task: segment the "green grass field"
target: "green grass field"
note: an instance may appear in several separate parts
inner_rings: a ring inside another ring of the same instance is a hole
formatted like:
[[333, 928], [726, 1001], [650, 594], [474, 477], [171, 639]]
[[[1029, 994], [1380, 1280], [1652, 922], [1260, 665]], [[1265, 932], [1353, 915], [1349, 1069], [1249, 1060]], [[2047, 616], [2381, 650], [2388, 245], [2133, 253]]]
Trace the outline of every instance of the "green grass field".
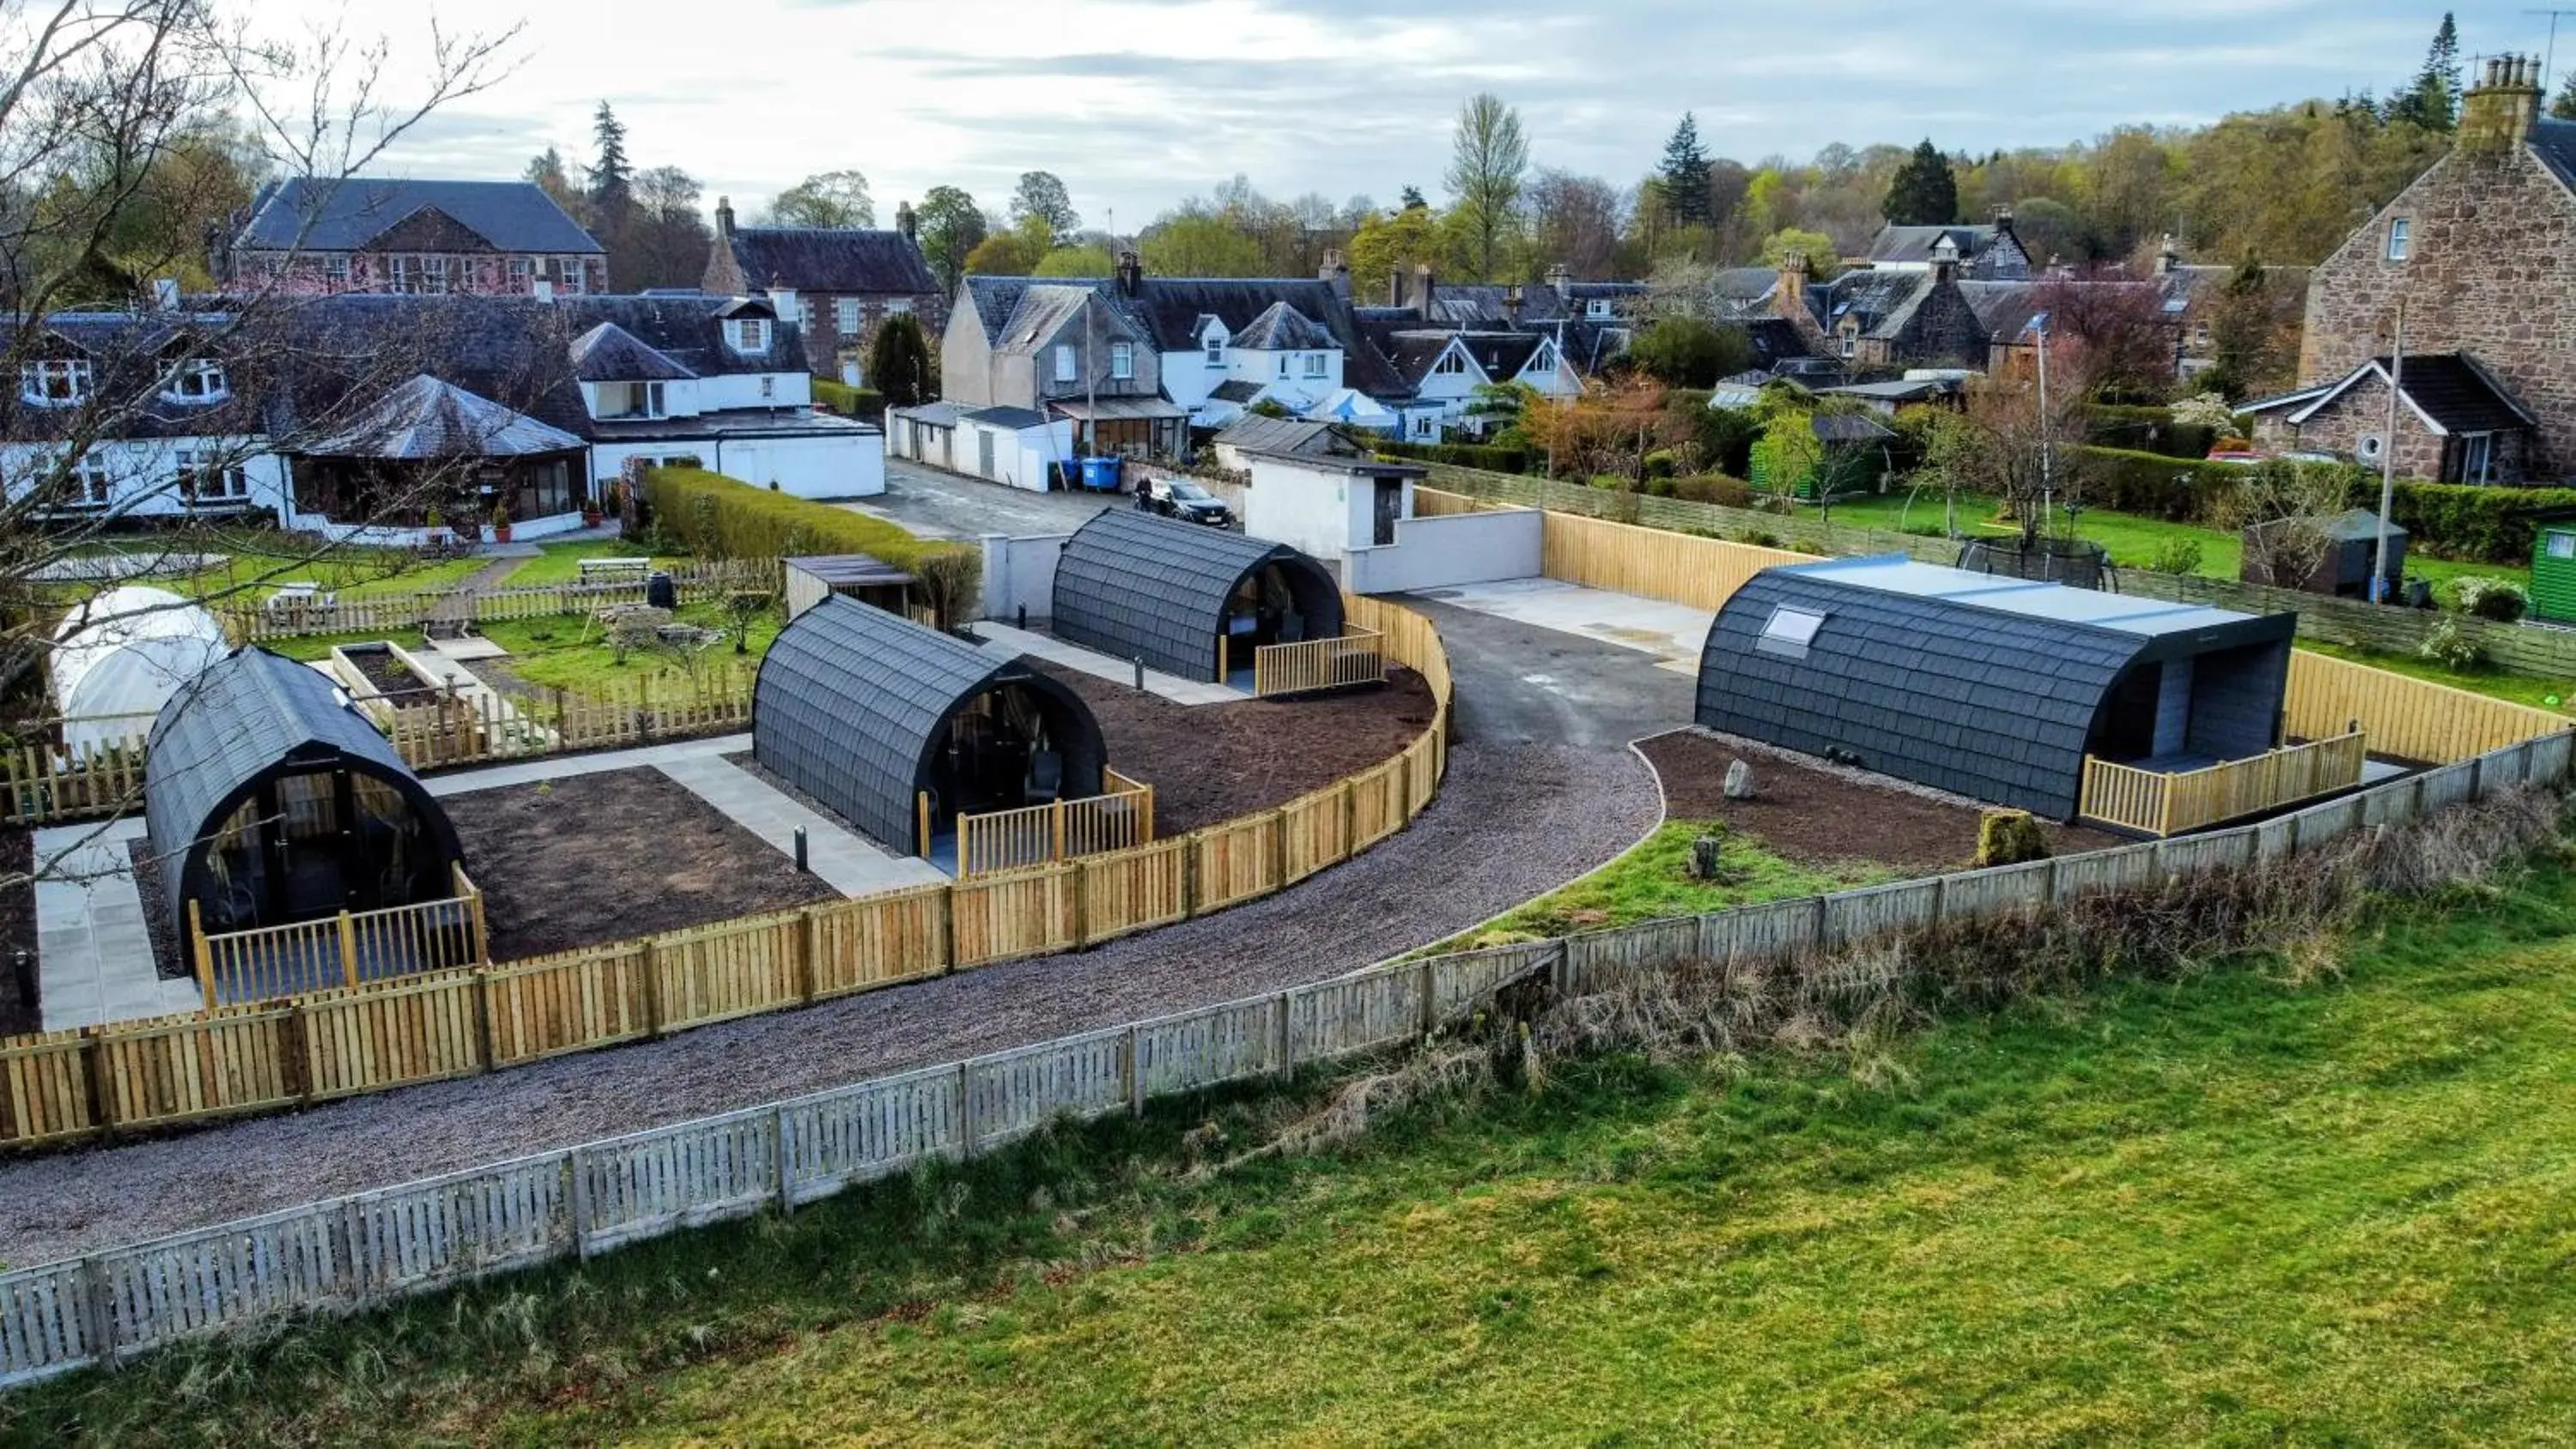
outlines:
[[[584, 615], [568, 615], [480, 624], [477, 631], [508, 651], [507, 670], [531, 685], [593, 695], [627, 697], [644, 681], [657, 690], [688, 688], [695, 676], [669, 651], [639, 650], [620, 663], [602, 628]], [[774, 608], [754, 618], [746, 634], [750, 650], [745, 666], [763, 656], [782, 627], [781, 613]], [[719, 603], [705, 602], [683, 606], [675, 616], [681, 622], [732, 632], [735, 626]], [[738, 660], [730, 638], [700, 655], [700, 669], [718, 677]]]
[[[1473, 944], [1488, 945], [1538, 939], [1574, 931], [1614, 927], [1652, 919], [1706, 913], [1754, 903], [1822, 893], [1892, 878], [1892, 872], [1862, 862], [1835, 869], [1813, 869], [1780, 858], [1751, 836], [1712, 822], [1668, 821], [1638, 845], [1601, 869], [1516, 909], [1476, 933]], [[1692, 877], [1688, 869], [1692, 841], [1712, 830], [1721, 838], [1720, 878], [1706, 881]]]
[[1626, 1056], [1558, 1064], [1545, 1086], [1392, 1116], [1354, 1148], [1185, 1172], [1259, 1141], [1262, 1119], [1233, 1097], [1170, 1105], [774, 1217], [704, 1231], [346, 1323], [319, 1321], [247, 1347], [200, 1345], [0, 1398], [0, 1436], [29, 1443], [1242, 1444], [2474, 1444], [2556, 1442], [2576, 1419], [2576, 1324], [2565, 1291], [2576, 1211], [2576, 879], [2550, 866], [2504, 886], [2378, 917], [2329, 979], [2293, 978], [2262, 960], [2040, 1000], [1897, 1039], [1867, 1085], [1837, 1056], [1652, 1065]]
[[[2242, 561], [2241, 538], [2230, 531], [2101, 510], [2089, 510], [2079, 514], [2078, 535], [2105, 546], [2115, 566], [2145, 568], [2159, 547], [2173, 540], [2191, 540], [2202, 545], [2198, 574], [2225, 579], [2237, 579]], [[1938, 536], [1945, 532], [1945, 499], [1936, 493], [1911, 494], [1903, 490], [1849, 499], [1833, 504], [1829, 520], [1836, 525], [1915, 532]], [[2505, 578], [2529, 586], [2528, 566], [2456, 562], [2413, 552], [2406, 558], [2407, 570], [2437, 586], [2470, 576]], [[1961, 530], [2009, 533], [2009, 528], [1991, 524], [1990, 499], [1962, 498], [1957, 505]]]
[[2576, 680], [2511, 673], [2490, 666], [2468, 671], [2454, 670], [2414, 655], [2356, 648], [2300, 639], [2297, 647], [2409, 676], [2531, 706], [2570, 712], [2569, 703], [2576, 700]]
[[[639, 545], [617, 540], [540, 544], [542, 557], [525, 560], [499, 584], [500, 588], [549, 587], [578, 581], [580, 560], [587, 558], [632, 558], [649, 557], [648, 551]], [[675, 567], [687, 560], [679, 558], [663, 557], [654, 560], [659, 567]]]

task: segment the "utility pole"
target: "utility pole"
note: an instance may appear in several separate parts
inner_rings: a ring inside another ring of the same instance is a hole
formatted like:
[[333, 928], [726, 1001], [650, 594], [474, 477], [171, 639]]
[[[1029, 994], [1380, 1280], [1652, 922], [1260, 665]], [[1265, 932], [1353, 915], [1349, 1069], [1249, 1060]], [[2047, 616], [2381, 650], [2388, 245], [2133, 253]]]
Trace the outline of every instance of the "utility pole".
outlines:
[[2047, 358], [2048, 331], [2046, 314], [2042, 313], [2036, 320], [2037, 348], [2037, 401], [2042, 470], [2043, 507], [2040, 523], [2043, 537], [2053, 517], [2053, 455], [2051, 418], [2049, 407]]
[[2367, 597], [2376, 602], [2387, 602], [2386, 566], [2390, 533], [2400, 396], [2402, 381], [2405, 305], [2402, 295], [2397, 302], [2389, 377], [2389, 396], [2382, 450], [2382, 485], [2371, 568], [2371, 579]]

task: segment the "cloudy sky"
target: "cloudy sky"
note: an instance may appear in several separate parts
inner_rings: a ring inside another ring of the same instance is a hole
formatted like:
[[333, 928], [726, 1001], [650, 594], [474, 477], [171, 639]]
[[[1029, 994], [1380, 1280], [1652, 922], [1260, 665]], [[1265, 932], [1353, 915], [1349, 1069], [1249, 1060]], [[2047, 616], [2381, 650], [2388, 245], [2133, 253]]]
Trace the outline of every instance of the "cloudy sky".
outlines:
[[[547, 144], [586, 157], [591, 109], [604, 97], [624, 119], [638, 165], [677, 164], [745, 212], [806, 173], [853, 166], [868, 175], [884, 222], [896, 200], [948, 182], [997, 208], [1024, 169], [1059, 173], [1088, 223], [1131, 231], [1178, 198], [1243, 172], [1268, 194], [1392, 199], [1409, 182], [1437, 197], [1452, 113], [1464, 95], [1490, 89], [1521, 109], [1537, 162], [1632, 181], [1650, 166], [1681, 110], [1694, 110], [1711, 151], [1747, 161], [1883, 140], [1977, 150], [2087, 138], [2117, 123], [2198, 123], [2235, 110], [2395, 83], [2417, 66], [2441, 11], [2394, 0], [1991, 0], [1973, 7], [1916, 0], [1593, 0], [833, 0], [441, 0], [428, 8], [316, 0], [255, 0], [261, 25], [386, 37], [391, 92], [424, 73], [429, 10], [450, 32], [520, 28], [512, 74], [409, 136], [383, 169], [421, 176], [513, 176]], [[2513, 6], [2465, 12], [2464, 52], [2540, 47], [2547, 25]]]

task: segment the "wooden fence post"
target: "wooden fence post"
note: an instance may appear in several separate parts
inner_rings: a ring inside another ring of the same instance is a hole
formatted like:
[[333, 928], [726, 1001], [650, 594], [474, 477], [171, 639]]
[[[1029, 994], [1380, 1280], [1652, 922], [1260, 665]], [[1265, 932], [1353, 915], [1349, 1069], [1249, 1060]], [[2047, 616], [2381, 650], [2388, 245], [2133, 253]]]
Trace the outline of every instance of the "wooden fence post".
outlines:
[[358, 983], [358, 970], [354, 923], [351, 914], [344, 909], [338, 913], [338, 938], [344, 986], [354, 988]]
[[976, 1149], [976, 1117], [971, 1099], [973, 1078], [971, 1060], [959, 1063], [956, 1095], [957, 1103], [957, 1135], [961, 1159], [974, 1157]]
[[100, 1365], [113, 1365], [118, 1359], [116, 1317], [114, 1311], [113, 1292], [109, 1276], [95, 1255], [81, 1259], [80, 1276], [84, 1332], [92, 1358]]
[[1125, 1062], [1131, 1116], [1141, 1117], [1144, 1113], [1147, 1099], [1146, 1074], [1141, 1057], [1142, 1037], [1140, 1027], [1132, 1025], [1127, 1030]]
[[498, 1070], [498, 1026], [493, 998], [492, 969], [487, 960], [475, 970], [478, 1036], [485, 1071]]
[[1294, 1066], [1291, 1024], [1291, 1005], [1289, 993], [1283, 991], [1277, 996], [1275, 1055], [1280, 1076], [1292, 1075]]
[[816, 1000], [817, 960], [819, 953], [820, 924], [813, 907], [800, 910], [797, 934], [796, 963], [796, 989], [801, 1004], [810, 1005]]
[[105, 1135], [115, 1124], [115, 1104], [103, 1027], [94, 1026], [84, 1029], [83, 1048], [83, 1077], [89, 1096], [89, 1116], [94, 1129]]
[[1065, 809], [1063, 799], [1059, 798], [1051, 803], [1050, 812], [1051, 846], [1050, 861], [1063, 861], [1066, 857], [1066, 833], [1064, 813]]
[[577, 1147], [565, 1154], [570, 1176], [571, 1224], [577, 1261], [586, 1261], [590, 1255], [589, 1240], [592, 1221], [590, 1185], [582, 1151]]
[[[917, 792], [917, 835], [919, 856], [926, 860], [932, 857], [934, 846], [931, 825], [930, 798], [928, 791]], [[961, 834], [959, 843], [960, 855], [958, 866], [961, 872], [965, 864], [963, 858], [964, 842]]]
[[646, 1017], [646, 1031], [649, 1039], [659, 1039], [663, 1034], [663, 995], [658, 947], [649, 937], [641, 947], [642, 984]]
[[212, 969], [211, 952], [203, 929], [200, 902], [192, 897], [188, 903], [188, 930], [195, 973], [200, 986], [204, 1009], [211, 1011], [218, 1004]]
[[782, 1103], [773, 1110], [774, 1166], [777, 1176], [777, 1199], [782, 1214], [793, 1213], [795, 1204], [791, 1188], [793, 1179], [791, 1170], [792, 1142], [786, 1105]]
[[295, 1094], [309, 1107], [316, 1099], [316, 1084], [321, 1076], [308, 1014], [309, 1008], [304, 998], [296, 997], [289, 1000], [281, 1043], [281, 1057], [301, 1075]]
[[1420, 984], [1419, 1033], [1427, 1041], [1437, 1028], [1437, 1018], [1434, 991], [1436, 957], [1425, 957], [1420, 968]]

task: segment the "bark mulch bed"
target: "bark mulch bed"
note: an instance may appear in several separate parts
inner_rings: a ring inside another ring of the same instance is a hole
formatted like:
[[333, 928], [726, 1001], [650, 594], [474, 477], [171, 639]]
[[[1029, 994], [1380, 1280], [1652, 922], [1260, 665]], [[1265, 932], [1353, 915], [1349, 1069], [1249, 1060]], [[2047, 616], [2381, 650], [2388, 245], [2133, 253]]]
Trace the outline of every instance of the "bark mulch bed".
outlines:
[[[31, 872], [34, 864], [31, 832], [23, 829], [0, 830], [0, 874], [17, 882], [0, 892], [0, 1036], [36, 1032], [42, 1028], [33, 975], [38, 957], [38, 924]], [[17, 963], [25, 961], [24, 977]]]
[[1121, 772], [1154, 785], [1156, 836], [1166, 837], [1271, 808], [1377, 764], [1405, 749], [1432, 721], [1435, 706], [1419, 674], [1397, 668], [1384, 689], [1309, 697], [1186, 707], [1129, 686], [1032, 659], [1027, 662], [1072, 687], [1089, 704], [1105, 733], [1109, 762]]
[[494, 960], [512, 960], [841, 898], [818, 877], [796, 873], [791, 858], [731, 821], [659, 770], [641, 767], [449, 796], [443, 801], [465, 849], [468, 872], [483, 892]]
[[[1787, 859], [1814, 865], [1861, 861], [1923, 873], [1965, 867], [1974, 859], [1981, 810], [1972, 804], [1932, 796], [1909, 787], [1864, 782], [1837, 770], [1805, 765], [1779, 753], [1742, 747], [1686, 730], [1649, 739], [1639, 746], [1661, 776], [1670, 820], [1721, 820], [1755, 837]], [[2041, 821], [2054, 854], [2070, 854], [2128, 843], [2123, 837]], [[1722, 790], [1726, 768], [1736, 758], [1744, 758], [1753, 770], [1758, 797], [1749, 801], [1727, 801]]]

